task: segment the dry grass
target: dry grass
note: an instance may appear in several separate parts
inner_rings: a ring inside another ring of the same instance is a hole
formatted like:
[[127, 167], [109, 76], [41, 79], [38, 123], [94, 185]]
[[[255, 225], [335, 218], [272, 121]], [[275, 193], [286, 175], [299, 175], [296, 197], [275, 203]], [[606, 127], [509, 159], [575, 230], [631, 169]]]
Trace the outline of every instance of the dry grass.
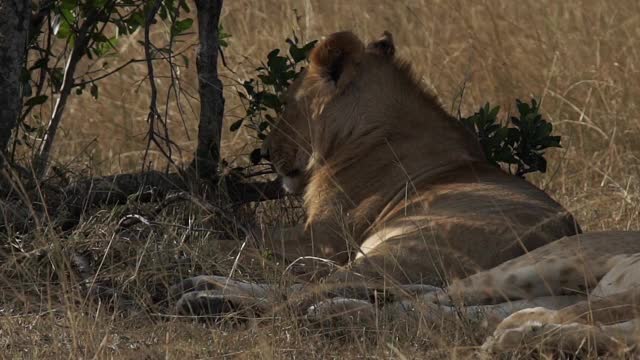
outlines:
[[[639, 229], [640, 204], [640, 115], [640, 2], [629, 0], [510, 1], [504, 0], [461, 1], [419, 0], [391, 2], [378, 0], [324, 1], [296, 0], [238, 0], [226, 2], [222, 23], [233, 37], [225, 55], [234, 72], [223, 70], [227, 102], [227, 125], [243, 112], [235, 93], [234, 83], [251, 75], [256, 63], [300, 26], [306, 39], [313, 39], [340, 29], [350, 29], [369, 39], [388, 29], [395, 35], [399, 56], [410, 58], [425, 84], [436, 92], [447, 108], [456, 111], [460, 91], [466, 83], [460, 109], [465, 115], [488, 100], [509, 110], [515, 98], [541, 97], [543, 111], [563, 137], [564, 149], [549, 152], [549, 173], [530, 177], [574, 214], [585, 230], [616, 229]], [[444, 357], [478, 344], [484, 334], [467, 325], [436, 326], [425, 324], [409, 334], [384, 321], [367, 336], [346, 340], [307, 331], [289, 317], [238, 326], [213, 326], [162, 316], [168, 309], [161, 300], [167, 286], [179, 278], [197, 273], [226, 273], [235, 256], [214, 246], [216, 239], [240, 237], [234, 223], [191, 205], [166, 210], [157, 220], [163, 224], [118, 236], [116, 223], [123, 214], [149, 211], [133, 203], [89, 216], [67, 239], [47, 228], [24, 235], [10, 234], [11, 253], [0, 256], [0, 358], [215, 358], [224, 356], [245, 358]], [[100, 174], [139, 170], [145, 143], [148, 90], [145, 84], [139, 85], [145, 74], [144, 65], [133, 65], [102, 84], [99, 102], [87, 95], [72, 97], [55, 151], [58, 164], [83, 165]], [[107, 282], [143, 308], [127, 309], [122, 300], [114, 313], [112, 301], [97, 303], [86, 299], [69, 269], [68, 247], [87, 252], [100, 268], [96, 281]], [[197, 94], [194, 60], [183, 72], [182, 117], [174, 101], [169, 103], [168, 114], [174, 140], [182, 147], [184, 157], [175, 160], [185, 163], [195, 144], [197, 102], [188, 96]], [[231, 161], [251, 150], [254, 142], [243, 132], [225, 135], [224, 156]], [[113, 65], [142, 54], [135, 41], [121, 44], [121, 55], [107, 61]], [[274, 270], [255, 263], [238, 271], [241, 277], [263, 271], [275, 274]], [[183, 224], [224, 231], [208, 233], [184, 229]], [[265, 219], [283, 217], [273, 209], [288, 207], [267, 207]], [[47, 248], [47, 257], [24, 255], [32, 251]], [[163, 25], [156, 25], [156, 41], [163, 42]], [[167, 91], [167, 81], [161, 77], [161, 91]], [[179, 46], [185, 48], [193, 44], [193, 37]], [[243, 209], [251, 217], [256, 209]]]

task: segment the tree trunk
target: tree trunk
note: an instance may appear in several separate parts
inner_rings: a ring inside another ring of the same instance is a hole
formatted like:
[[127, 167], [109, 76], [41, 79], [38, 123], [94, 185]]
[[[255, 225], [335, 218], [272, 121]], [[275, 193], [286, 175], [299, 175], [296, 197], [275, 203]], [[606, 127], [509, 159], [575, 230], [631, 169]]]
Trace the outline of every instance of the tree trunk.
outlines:
[[21, 106], [22, 90], [20, 75], [24, 65], [27, 38], [30, 21], [30, 0], [2, 0], [0, 4], [0, 165], [2, 165], [13, 130], [20, 115]]
[[218, 163], [220, 159], [220, 149], [222, 125], [224, 109], [224, 101], [222, 84], [218, 77], [217, 65], [219, 44], [218, 39], [218, 29], [223, 0], [196, 0], [198, 23], [199, 39], [200, 43], [196, 60], [199, 82], [199, 92], [201, 105], [198, 134], [198, 144], [194, 159], [191, 166], [199, 177], [211, 177], [216, 176]]

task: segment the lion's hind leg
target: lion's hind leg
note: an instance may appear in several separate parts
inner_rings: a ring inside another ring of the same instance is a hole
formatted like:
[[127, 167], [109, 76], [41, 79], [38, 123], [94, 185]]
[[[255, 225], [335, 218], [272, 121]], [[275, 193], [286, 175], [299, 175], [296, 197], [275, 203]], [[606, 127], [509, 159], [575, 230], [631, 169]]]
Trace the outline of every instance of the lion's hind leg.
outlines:
[[616, 257], [606, 253], [596, 253], [580, 246], [578, 236], [560, 240], [542, 247], [490, 269], [475, 274], [463, 279], [455, 280], [442, 292], [438, 293], [438, 301], [448, 304], [455, 303], [459, 305], [474, 305], [493, 304], [517, 300], [526, 300], [549, 296], [572, 295], [585, 295], [595, 289], [599, 282], [616, 264]]
[[[616, 354], [620, 356], [631, 351], [634, 345], [638, 343], [638, 331], [640, 327], [640, 322], [637, 318], [629, 321], [605, 326], [573, 322], [573, 323], [560, 324], [552, 321], [548, 322], [540, 322], [536, 320], [529, 320], [516, 327], [497, 329], [494, 334], [485, 340], [482, 349], [485, 353], [501, 353], [526, 348], [545, 349], [551, 351], [575, 354], [581, 352], [601, 354]], [[558, 316], [555, 312], [547, 309], [527, 309], [539, 312], [536, 316], [543, 320]]]
[[586, 347], [599, 353], [615, 353], [626, 350], [633, 345], [637, 345], [640, 341], [640, 295], [640, 290], [632, 289], [623, 292], [602, 297], [594, 295], [589, 299], [555, 310], [542, 307], [522, 310], [514, 313], [499, 324], [492, 337], [488, 338], [483, 348], [488, 351], [498, 352], [517, 349], [524, 346], [540, 346], [550, 349], [572, 352], [576, 352]]

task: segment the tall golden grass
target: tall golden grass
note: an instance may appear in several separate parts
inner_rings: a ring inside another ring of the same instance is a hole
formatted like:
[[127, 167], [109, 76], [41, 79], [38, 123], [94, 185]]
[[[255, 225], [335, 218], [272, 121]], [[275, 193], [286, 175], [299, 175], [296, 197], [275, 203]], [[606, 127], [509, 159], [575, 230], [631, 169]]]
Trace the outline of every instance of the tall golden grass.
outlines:
[[[448, 110], [468, 114], [487, 101], [502, 106], [503, 116], [514, 111], [514, 98], [538, 97], [547, 118], [562, 137], [563, 148], [548, 151], [549, 172], [529, 177], [575, 215], [584, 230], [639, 229], [640, 203], [640, 2], [629, 0], [512, 1], [508, 0], [419, 0], [399, 1], [363, 0], [238, 0], [225, 2], [222, 25], [233, 36], [224, 54], [230, 69], [221, 68], [227, 102], [225, 128], [244, 111], [235, 91], [238, 82], [252, 76], [255, 68], [270, 49], [282, 46], [294, 29], [306, 39], [315, 39], [335, 31], [349, 29], [369, 40], [386, 30], [393, 32], [399, 56], [410, 59], [425, 85], [434, 91]], [[410, 334], [382, 321], [374, 336], [353, 336], [346, 340], [307, 332], [289, 318], [229, 327], [204, 325], [162, 315], [153, 305], [125, 313], [110, 311], [111, 302], [96, 303], [83, 296], [70, 272], [66, 246], [91, 253], [100, 271], [95, 280], [110, 280], [116, 288], [144, 304], [151, 304], [175, 278], [206, 272], [223, 273], [234, 257], [211, 245], [217, 235], [183, 231], [180, 224], [191, 223], [210, 228], [233, 228], [233, 223], [222, 219], [192, 206], [163, 211], [163, 227], [137, 229], [134, 235], [116, 236], [116, 221], [125, 213], [149, 211], [131, 204], [91, 215], [66, 239], [47, 227], [26, 235], [12, 234], [13, 251], [0, 268], [0, 357], [15, 358], [216, 358], [224, 356], [246, 358], [336, 358], [359, 357], [404, 358], [461, 356], [486, 336], [477, 325], [461, 324], [443, 327], [424, 323]], [[144, 152], [148, 98], [144, 64], [134, 64], [100, 84], [100, 97], [96, 102], [88, 94], [72, 97], [54, 150], [57, 164], [89, 167], [94, 173], [105, 174], [138, 170]], [[177, 47], [188, 51], [191, 66], [181, 69], [182, 93], [178, 108], [175, 98], [169, 101], [167, 112], [173, 140], [184, 150], [175, 160], [186, 164], [195, 145], [198, 109], [195, 67], [195, 36], [188, 36]], [[248, 131], [224, 134], [223, 157], [240, 162], [256, 143]], [[143, 54], [134, 39], [121, 39], [118, 55], [106, 60], [112, 66]], [[158, 79], [162, 93], [168, 89], [167, 68], [160, 66]], [[156, 43], [166, 41], [166, 27], [160, 23], [154, 27]], [[30, 250], [46, 249], [47, 257], [27, 256]], [[186, 254], [192, 259], [186, 266], [175, 259]], [[20, 243], [31, 243], [29, 251], [20, 249]], [[151, 158], [160, 164], [160, 156]]]

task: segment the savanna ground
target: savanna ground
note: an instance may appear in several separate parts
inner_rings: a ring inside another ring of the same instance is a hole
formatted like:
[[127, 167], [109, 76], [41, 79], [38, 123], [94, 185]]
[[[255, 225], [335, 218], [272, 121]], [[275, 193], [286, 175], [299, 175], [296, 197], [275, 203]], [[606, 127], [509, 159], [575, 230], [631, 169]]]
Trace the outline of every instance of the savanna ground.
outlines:
[[[221, 22], [232, 38], [224, 56], [230, 69], [221, 69], [226, 98], [226, 126], [243, 114], [243, 106], [236, 94], [238, 82], [247, 78], [270, 49], [281, 47], [295, 28], [307, 40], [348, 28], [369, 40], [384, 30], [393, 32], [399, 56], [410, 59], [424, 83], [438, 95], [447, 109], [467, 115], [487, 101], [502, 106], [504, 114], [513, 110], [514, 98], [528, 99], [534, 95], [542, 102], [542, 110], [562, 139], [563, 148], [548, 151], [549, 172], [527, 177], [571, 211], [586, 231], [609, 229], [639, 229], [640, 193], [640, 86], [640, 3], [633, 0], [534, 1], [486, 0], [475, 1], [283, 0], [227, 0]], [[153, 207], [131, 201], [128, 205], [88, 212], [72, 234], [60, 234], [54, 228], [38, 227], [27, 233], [9, 233], [0, 263], [0, 357], [7, 358], [257, 358], [383, 358], [452, 357], [480, 344], [485, 335], [480, 324], [432, 324], [424, 322], [411, 329], [380, 319], [378, 327], [344, 337], [328, 335], [287, 315], [265, 320], [213, 325], [173, 316], [165, 300], [167, 286], [184, 277], [200, 274], [229, 274], [242, 278], [277, 278], [283, 269], [261, 261], [234, 266], [237, 253], [215, 245], [217, 239], [242, 239], [241, 225], [251, 218], [266, 223], [299, 221], [297, 202], [290, 199], [268, 204], [235, 207], [222, 201], [218, 210], [192, 203], [166, 207], [153, 217], [153, 226], [138, 225], [124, 230], [117, 223], [125, 214], [153, 215]], [[99, 101], [93, 100], [88, 94], [72, 97], [62, 124], [62, 133], [55, 147], [55, 161], [59, 167], [84, 174], [108, 174], [139, 170], [144, 151], [148, 97], [144, 64], [135, 64], [101, 84]], [[198, 102], [194, 60], [191, 66], [181, 69], [182, 95], [179, 106], [172, 100], [167, 110], [173, 139], [182, 147], [182, 155], [175, 154], [176, 162], [187, 164], [196, 140]], [[97, 301], [85, 295], [77, 275], [71, 269], [71, 250], [86, 255], [96, 272], [91, 281], [114, 288], [116, 295]], [[241, 164], [257, 143], [249, 130], [224, 134], [223, 157], [231, 164]], [[143, 54], [133, 39], [119, 43], [120, 56], [106, 60], [115, 64]], [[156, 25], [156, 41], [163, 42], [163, 24]], [[168, 80], [160, 67], [161, 90], [166, 91]], [[196, 44], [193, 36], [178, 46], [185, 49]], [[154, 167], [163, 168], [159, 157], [152, 157]], [[195, 47], [185, 52], [193, 61]]]

